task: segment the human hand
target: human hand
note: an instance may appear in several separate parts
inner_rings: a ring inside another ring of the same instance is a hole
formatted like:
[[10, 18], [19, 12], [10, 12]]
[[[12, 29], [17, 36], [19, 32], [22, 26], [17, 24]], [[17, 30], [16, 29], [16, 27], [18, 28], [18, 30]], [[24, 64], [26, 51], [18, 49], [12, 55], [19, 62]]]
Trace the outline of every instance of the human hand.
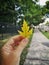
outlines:
[[2, 65], [19, 65], [20, 56], [23, 49], [24, 49], [28, 42], [28, 39], [23, 37], [19, 35], [18, 35], [16, 36], [15, 36], [10, 39], [9, 40], [2, 48], [2, 57], [3, 57], [2, 61]]

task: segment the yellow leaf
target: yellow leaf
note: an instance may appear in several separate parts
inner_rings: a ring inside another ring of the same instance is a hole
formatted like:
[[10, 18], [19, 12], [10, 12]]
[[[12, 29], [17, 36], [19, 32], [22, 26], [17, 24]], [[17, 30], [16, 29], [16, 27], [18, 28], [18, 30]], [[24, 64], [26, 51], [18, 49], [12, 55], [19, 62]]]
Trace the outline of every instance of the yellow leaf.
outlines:
[[34, 30], [30, 29], [29, 32], [29, 34], [32, 34], [32, 31]]
[[29, 30], [29, 27], [26, 21], [24, 20], [22, 27], [21, 26], [22, 32], [20, 31], [18, 31], [20, 35], [21, 35], [28, 38], [28, 36], [29, 38], [32, 33], [32, 29]]

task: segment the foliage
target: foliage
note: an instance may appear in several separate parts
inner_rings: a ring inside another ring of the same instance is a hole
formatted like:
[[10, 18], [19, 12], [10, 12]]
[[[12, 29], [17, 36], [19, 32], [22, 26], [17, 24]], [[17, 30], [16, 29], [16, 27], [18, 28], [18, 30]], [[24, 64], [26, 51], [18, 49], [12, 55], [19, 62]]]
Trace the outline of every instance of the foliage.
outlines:
[[46, 4], [46, 8], [49, 9], [49, 1], [47, 1]]
[[44, 14], [48, 13], [49, 15], [49, 1], [46, 1], [46, 5], [42, 8], [42, 13]]
[[0, 3], [0, 22], [14, 22], [12, 21], [16, 19], [14, 19], [15, 15], [15, 3], [14, 5], [15, 0], [14, 1], [12, 0], [1, 0]]
[[23, 26], [22, 28], [21, 26], [22, 32], [18, 30], [19, 34], [25, 37], [30, 37], [30, 36], [32, 33], [32, 29], [29, 29], [29, 27], [26, 21], [24, 19]]
[[[0, 16], [0, 22], [4, 21], [3, 22], [12, 22], [13, 23], [14, 22], [16, 24], [16, 22], [18, 20], [18, 18], [21, 18], [21, 21], [22, 19], [26, 19], [29, 22], [29, 25], [30, 23], [35, 25], [38, 25], [41, 21], [40, 21], [42, 17], [42, 12], [40, 6], [35, 3], [39, 0], [36, 0], [34, 1], [34, 0], [27, 0], [26, 2], [25, 0], [2, 0], [0, 1], [0, 14], [2, 15]], [[24, 15], [24, 17], [20, 15], [23, 14]], [[35, 18], [35, 21], [34, 21]], [[20, 22], [21, 23], [21, 22]], [[35, 22], [35, 23], [34, 23]]]
[[49, 26], [49, 21], [47, 21], [47, 23], [45, 25]]
[[49, 39], [49, 32], [42, 32], [45, 36]]

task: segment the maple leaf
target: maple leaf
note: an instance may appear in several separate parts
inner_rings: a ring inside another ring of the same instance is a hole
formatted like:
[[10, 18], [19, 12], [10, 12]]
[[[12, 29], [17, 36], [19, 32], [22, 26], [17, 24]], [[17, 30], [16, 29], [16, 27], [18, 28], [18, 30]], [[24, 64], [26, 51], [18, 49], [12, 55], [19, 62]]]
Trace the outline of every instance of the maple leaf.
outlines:
[[23, 36], [24, 37], [30, 37], [30, 36], [32, 33], [33, 29], [28, 29], [30, 28], [25, 20], [24, 21], [22, 27], [21, 26], [22, 31], [19, 31], [18, 29], [19, 34]]

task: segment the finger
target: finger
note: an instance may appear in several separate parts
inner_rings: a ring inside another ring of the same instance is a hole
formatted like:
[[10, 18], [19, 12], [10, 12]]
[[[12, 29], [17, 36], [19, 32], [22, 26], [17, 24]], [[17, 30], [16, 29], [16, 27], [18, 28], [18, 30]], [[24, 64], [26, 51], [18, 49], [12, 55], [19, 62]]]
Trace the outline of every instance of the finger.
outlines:
[[10, 39], [9, 40], [3, 47], [2, 50], [3, 54], [9, 55], [14, 49], [14, 47], [18, 42], [19, 41], [20, 41], [24, 38], [22, 36], [18, 35], [16, 36], [15, 36]]
[[16, 35], [18, 36], [14, 36], [13, 39], [15, 41], [20, 41], [26, 37], [24, 37], [20, 35]]
[[7, 49], [8, 48], [10, 48], [11, 44], [14, 44], [15, 42], [20, 40], [20, 38], [21, 40], [20, 35], [16, 35], [18, 36], [14, 36], [7, 41], [7, 43], [2, 47]]
[[12, 43], [12, 47], [14, 44], [14, 47], [19, 45], [19, 43], [26, 37], [20, 36], [22, 35], [18, 35], [13, 37], [14, 43], [13, 45]]
[[21, 47], [23, 47], [23, 48], [27, 45], [29, 40], [27, 39], [29, 38], [27, 38], [23, 39], [20, 43]]
[[27, 45], [29, 40], [26, 38], [22, 40], [19, 45], [14, 51], [14, 52], [16, 56], [20, 56], [23, 50], [26, 46]]

